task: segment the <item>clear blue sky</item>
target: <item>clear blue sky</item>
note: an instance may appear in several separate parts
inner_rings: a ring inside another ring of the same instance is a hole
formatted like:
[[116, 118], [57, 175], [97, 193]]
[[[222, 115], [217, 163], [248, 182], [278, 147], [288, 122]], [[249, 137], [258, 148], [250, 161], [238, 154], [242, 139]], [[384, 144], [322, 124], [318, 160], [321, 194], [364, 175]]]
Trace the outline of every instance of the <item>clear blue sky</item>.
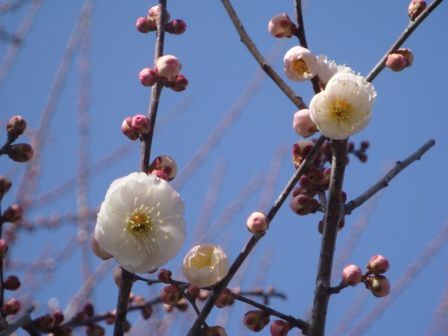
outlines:
[[[448, 166], [445, 104], [448, 70], [444, 63], [448, 50], [445, 40], [448, 27], [443, 3], [404, 45], [414, 51], [414, 65], [400, 73], [385, 70], [374, 82], [378, 95], [371, 122], [366, 130], [350, 139], [357, 142], [368, 138], [371, 144], [368, 163], [362, 164], [353, 159], [347, 169], [344, 186], [349, 199], [357, 196], [375, 182], [396, 161], [404, 158], [432, 137], [438, 142], [426, 156], [401, 173], [371, 206], [372, 213], [364, 206], [346, 219], [346, 227], [339, 236], [336, 256], [344, 245], [353, 226], [367, 214], [367, 227], [348, 261], [363, 267], [372, 254], [383, 254], [390, 259], [392, 266], [387, 275], [393, 283], [439, 233], [444, 222], [448, 219], [446, 207], [446, 171]], [[248, 86], [259, 68], [240, 41], [220, 1], [174, 1], [167, 1], [171, 18], [183, 18], [189, 27], [183, 36], [166, 36], [165, 53], [179, 56], [190, 85], [184, 93], [163, 92], [159, 113], [161, 131], [154, 141], [153, 154], [169, 154], [176, 160], [181, 171]], [[168, 267], [176, 271], [184, 254], [190, 247], [208, 189], [218, 169], [222, 178], [209, 226], [222, 216], [248, 182], [259, 173], [266, 174], [278, 149], [286, 146], [287, 154], [282, 161], [274, 192], [276, 196], [293, 171], [289, 153], [291, 145], [299, 139], [291, 127], [295, 106], [267, 79], [255, 95], [251, 95], [241, 114], [216, 147], [180, 191], [185, 201], [188, 238], [178, 258], [169, 263]], [[90, 72], [91, 87], [89, 111], [91, 144], [87, 153], [90, 164], [94, 164], [117, 148], [129, 142], [120, 132], [121, 121], [127, 116], [148, 111], [149, 91], [138, 83], [137, 76], [141, 68], [152, 64], [154, 36], [137, 33], [134, 27], [135, 18], [144, 15], [152, 3], [144, 1], [95, 1], [92, 22]], [[407, 24], [407, 1], [309, 1], [304, 2], [306, 31], [311, 50], [317, 54], [325, 54], [339, 63], [343, 63], [366, 75]], [[238, 283], [243, 288], [272, 285], [289, 296], [287, 301], [272, 300], [272, 306], [284, 312], [303, 317], [312, 302], [314, 282], [321, 236], [316, 229], [321, 214], [298, 218], [285, 206], [272, 224], [269, 232], [256, 249]], [[10, 115], [21, 114], [27, 119], [30, 130], [36, 129], [67, 41], [78, 17], [82, 1], [44, 1], [17, 58], [0, 89], [0, 109], [2, 124]], [[42, 174], [35, 198], [77, 175], [79, 143], [77, 105], [80, 84], [77, 53], [72, 64], [46, 138], [41, 167]], [[362, 335], [425, 335], [447, 280], [447, 248], [443, 248], [385, 313]], [[298, 43], [294, 38], [278, 42], [267, 33], [267, 22], [272, 15], [285, 11], [294, 17], [293, 0], [274, 1], [235, 1], [235, 6], [247, 30], [265, 56], [274, 48], [280, 55], [271, 64], [282, 75], [282, 57], [287, 50]], [[241, 208], [224, 226], [212, 230], [200, 241], [217, 243], [224, 247], [232, 261], [250, 236], [244, 225], [247, 215], [258, 208], [264, 184], [259, 181]], [[17, 247], [12, 250], [12, 257], [31, 261], [45, 250], [55, 255], [77, 231], [74, 224], [66, 224], [56, 230], [41, 229], [38, 233], [22, 233]], [[62, 308], [82, 282], [80, 267], [80, 252], [76, 251], [57, 271], [48, 286], [34, 296], [43, 312], [49, 299], [56, 295]], [[110, 166], [92, 174], [89, 185], [89, 204], [93, 209], [100, 204], [111, 181], [138, 169], [139, 146], [136, 142]], [[350, 305], [365, 290], [359, 286], [346, 290], [332, 299], [329, 309], [328, 336], [332, 333]], [[30, 219], [55, 213], [62, 215], [76, 211], [76, 190], [70, 188], [62, 196], [27, 214]], [[108, 275], [98, 285], [93, 297], [99, 311], [110, 309], [115, 305], [117, 291]], [[0, 25], [10, 31], [16, 31], [27, 10], [26, 6], [17, 11], [0, 17]], [[228, 335], [240, 335], [240, 317], [247, 307], [240, 304], [229, 320]], [[308, 103], [312, 96], [310, 84], [289, 82], [293, 89]], [[1, 174], [22, 171], [22, 167], [1, 158]], [[360, 320], [381, 300], [369, 295]], [[8, 44], [0, 42], [0, 55], [4, 55]], [[3, 207], [15, 199], [12, 192], [4, 201]], [[146, 295], [148, 291], [140, 284], [135, 290]], [[179, 105], [181, 112], [171, 117]], [[99, 265], [98, 261], [92, 257], [92, 265]]]

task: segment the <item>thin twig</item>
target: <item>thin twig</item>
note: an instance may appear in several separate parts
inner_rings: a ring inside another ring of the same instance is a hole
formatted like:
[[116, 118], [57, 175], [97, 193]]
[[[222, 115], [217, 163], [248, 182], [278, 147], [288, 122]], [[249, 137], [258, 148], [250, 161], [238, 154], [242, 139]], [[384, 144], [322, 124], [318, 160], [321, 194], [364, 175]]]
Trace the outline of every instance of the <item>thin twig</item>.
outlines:
[[8, 325], [5, 329], [1, 330], [0, 335], [1, 336], [9, 336], [14, 333], [14, 331], [31, 322], [30, 314], [34, 311], [34, 307], [30, 306], [27, 310], [26, 308], [25, 314], [13, 322]]
[[329, 288], [328, 291], [331, 294], [337, 294], [341, 292], [341, 291], [349, 286], [348, 284], [344, 283], [341, 282], [339, 285]]
[[134, 274], [129, 272], [122, 268], [121, 277], [121, 281], [117, 301], [116, 317], [114, 326], [114, 330], [113, 335], [116, 336], [123, 336], [124, 332], [124, 327], [126, 322], [126, 318], [128, 309], [129, 298], [134, 280]]
[[372, 82], [377, 76], [385, 67], [385, 65], [388, 55], [393, 52], [400, 48], [413, 32], [426, 18], [437, 6], [441, 4], [443, 0], [434, 0], [414, 21], [410, 21], [408, 25], [402, 33], [393, 44], [371, 71], [366, 78], [367, 81]]
[[388, 186], [389, 182], [404, 169], [415, 161], [420, 159], [429, 149], [435, 145], [435, 140], [432, 139], [427, 142], [415, 152], [404, 160], [402, 161], [398, 161], [395, 165], [383, 178], [370, 188], [362, 194], [356, 198], [352, 200], [345, 205], [345, 211], [346, 215], [350, 214], [352, 211], [361, 205], [382, 189]]
[[252, 55], [266, 73], [296, 106], [301, 109], [307, 108], [301, 97], [297, 96], [294, 92], [273, 69], [267, 62], [265, 58], [261, 54], [258, 49], [249, 36], [245, 30], [232, 5], [229, 0], [221, 0], [228, 14], [240, 36], [241, 40], [246, 46]]

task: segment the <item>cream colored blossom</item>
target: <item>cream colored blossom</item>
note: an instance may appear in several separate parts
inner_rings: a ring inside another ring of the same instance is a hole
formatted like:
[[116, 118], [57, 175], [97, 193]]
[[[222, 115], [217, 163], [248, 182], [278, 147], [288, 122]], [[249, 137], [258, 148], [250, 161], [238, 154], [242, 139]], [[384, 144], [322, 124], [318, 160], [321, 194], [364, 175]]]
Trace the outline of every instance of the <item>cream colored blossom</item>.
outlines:
[[183, 263], [183, 272], [186, 279], [194, 286], [201, 288], [210, 286], [222, 280], [227, 274], [229, 270], [229, 266], [226, 254], [224, 252], [219, 246], [206, 244], [207, 245], [197, 245], [190, 250], [185, 257]]
[[307, 49], [300, 46], [297, 46], [292, 48], [285, 54], [284, 59], [284, 71], [288, 78], [294, 81], [303, 81], [308, 80], [312, 78], [316, 75], [317, 67], [315, 56]]
[[344, 65], [339, 65], [334, 61], [329, 59], [324, 55], [320, 55], [316, 57], [317, 67], [316, 73], [319, 78], [325, 86], [331, 78], [337, 73], [342, 72], [349, 72], [353, 73], [353, 70], [351, 68]]
[[95, 229], [95, 238], [102, 249], [113, 256], [122, 267], [131, 272], [148, 272], [154, 270], [176, 256], [185, 239], [184, 204], [178, 193], [173, 189], [169, 183], [152, 175], [136, 172], [113, 181], [106, 194], [105, 199], [101, 205]]
[[310, 106], [311, 111], [310, 116], [321, 133], [327, 137], [338, 140], [347, 138], [351, 135], [359, 132], [367, 126], [371, 116], [371, 109], [376, 96], [376, 93], [372, 84], [368, 82], [361, 76], [348, 72], [339, 72], [331, 78], [327, 85], [325, 90], [315, 95], [311, 101]]

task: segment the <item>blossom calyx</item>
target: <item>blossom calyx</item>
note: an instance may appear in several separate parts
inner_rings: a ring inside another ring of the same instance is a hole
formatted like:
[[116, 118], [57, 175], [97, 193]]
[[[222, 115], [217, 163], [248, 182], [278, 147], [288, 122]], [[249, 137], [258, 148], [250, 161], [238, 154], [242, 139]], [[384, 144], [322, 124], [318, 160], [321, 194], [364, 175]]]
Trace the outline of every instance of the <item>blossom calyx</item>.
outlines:
[[344, 268], [342, 272], [342, 282], [350, 286], [354, 286], [358, 284], [362, 281], [363, 274], [359, 266], [355, 265], [349, 265], [345, 267]]
[[377, 274], [382, 274], [386, 272], [389, 268], [390, 264], [387, 258], [381, 255], [376, 255], [372, 256], [367, 265], [367, 268], [370, 273]]
[[266, 232], [269, 227], [269, 220], [267, 216], [264, 213], [260, 212], [254, 212], [248, 217], [247, 222], [247, 227], [250, 232], [254, 234], [262, 234]]
[[284, 71], [286, 75], [290, 80], [297, 81], [303, 81], [312, 79], [316, 74], [317, 69], [317, 65], [315, 57], [310, 50], [300, 46], [297, 46], [292, 48], [285, 54], [284, 59]]
[[165, 55], [160, 57], [156, 60], [155, 69], [160, 77], [169, 82], [174, 81], [179, 74], [182, 67], [180, 62], [176, 56], [170, 55]]
[[8, 137], [11, 139], [15, 139], [19, 136], [23, 134], [25, 130], [27, 125], [26, 120], [21, 116], [17, 115], [10, 118], [6, 126]]
[[176, 19], [168, 22], [165, 26], [165, 31], [171, 34], [178, 35], [179, 35], [185, 32], [187, 27], [186, 22], [180, 19]]
[[243, 322], [246, 327], [250, 330], [257, 332], [261, 331], [270, 321], [269, 314], [261, 310], [251, 310], [253, 311], [248, 311], [244, 316]]
[[285, 38], [283, 37], [290, 38], [295, 34], [297, 30], [297, 26], [294, 24], [286, 13], [281, 13], [271, 18], [268, 24], [268, 30], [271, 35], [278, 38]]
[[207, 287], [215, 284], [223, 279], [227, 274], [229, 270], [229, 266], [226, 254], [218, 245], [203, 244], [205, 245], [198, 245], [192, 248], [185, 256], [182, 267], [185, 278], [194, 286], [201, 288]]
[[380, 275], [371, 275], [373, 276], [368, 276], [364, 281], [366, 285], [367, 288], [371, 291], [374, 296], [379, 297], [383, 297], [387, 296], [390, 292], [390, 283], [388, 279], [384, 276]]
[[414, 21], [422, 12], [426, 9], [427, 5], [426, 1], [422, 0], [412, 0], [410, 4], [408, 9], [408, 13], [410, 20]]
[[8, 157], [14, 161], [19, 162], [26, 162], [30, 161], [33, 157], [34, 151], [33, 153], [33, 149], [30, 144], [24, 143], [20, 143], [18, 144], [14, 144], [9, 146], [8, 153]]
[[390, 68], [393, 71], [397, 72], [403, 70], [403, 69], [412, 65], [414, 57], [410, 49], [405, 48], [401, 48], [392, 53], [388, 55], [386, 62], [386, 67]]

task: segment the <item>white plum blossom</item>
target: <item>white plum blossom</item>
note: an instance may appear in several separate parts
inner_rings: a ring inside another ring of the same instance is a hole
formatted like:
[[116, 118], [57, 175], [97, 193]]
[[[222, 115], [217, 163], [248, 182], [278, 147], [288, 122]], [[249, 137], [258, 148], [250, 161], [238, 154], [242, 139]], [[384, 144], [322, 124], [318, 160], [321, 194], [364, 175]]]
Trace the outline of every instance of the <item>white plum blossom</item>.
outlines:
[[335, 61], [328, 59], [328, 57], [324, 55], [320, 55], [316, 57], [317, 67], [316, 73], [319, 78], [325, 86], [331, 78], [337, 73], [342, 72], [349, 72], [353, 73], [353, 70], [351, 68], [344, 65], [338, 65]]
[[317, 69], [317, 65], [315, 57], [310, 50], [300, 46], [297, 46], [292, 48], [285, 54], [284, 59], [284, 71], [288, 78], [294, 81], [303, 81], [312, 79], [316, 74]]
[[327, 85], [325, 90], [315, 95], [311, 101], [310, 106], [311, 111], [310, 116], [321, 133], [328, 138], [339, 140], [347, 138], [351, 135], [359, 132], [367, 126], [371, 116], [371, 109], [375, 99], [376, 95], [373, 85], [365, 80], [362, 76], [356, 75], [350, 72], [339, 72], [331, 78]]
[[94, 237], [102, 249], [113, 256], [120, 265], [128, 271], [140, 273], [153, 271], [174, 257], [180, 249], [185, 239], [184, 204], [178, 193], [171, 186], [168, 182], [155, 176], [136, 172], [113, 181], [107, 192], [98, 214]]
[[194, 286], [201, 288], [213, 285], [222, 280], [227, 274], [229, 270], [229, 266], [226, 254], [224, 252], [218, 245], [203, 244], [205, 245], [197, 245], [190, 250], [185, 257], [183, 263], [183, 272], [186, 279]]

